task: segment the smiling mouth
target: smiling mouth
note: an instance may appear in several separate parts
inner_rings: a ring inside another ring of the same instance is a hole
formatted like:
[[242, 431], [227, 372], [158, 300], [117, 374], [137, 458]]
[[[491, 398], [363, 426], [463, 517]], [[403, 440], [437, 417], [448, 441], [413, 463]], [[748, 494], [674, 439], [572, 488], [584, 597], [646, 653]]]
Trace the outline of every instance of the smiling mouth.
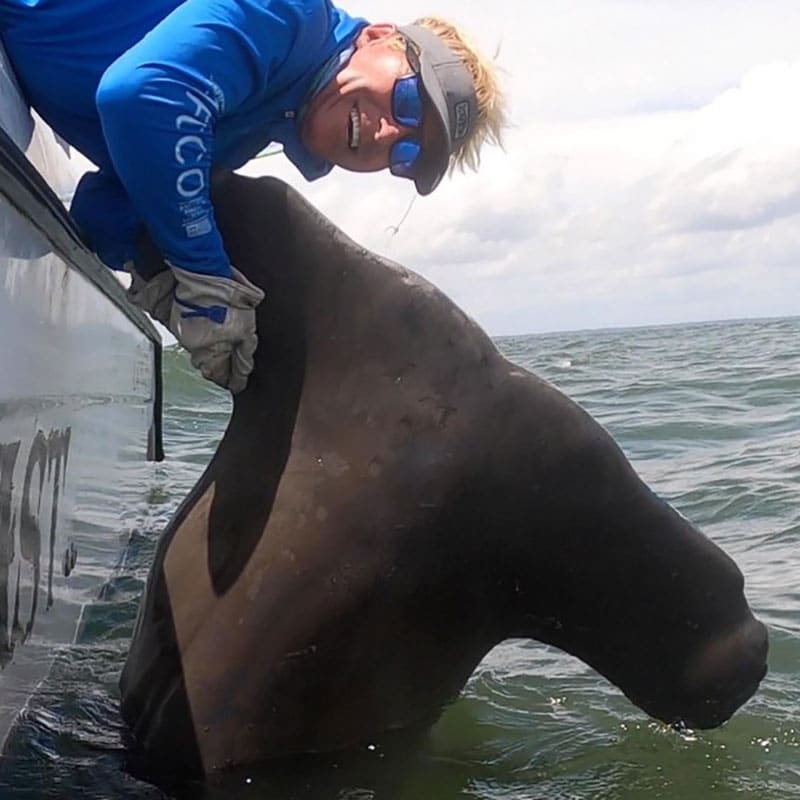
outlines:
[[351, 108], [349, 115], [347, 139], [348, 146], [350, 150], [357, 150], [360, 142], [360, 133], [361, 123], [360, 116], [357, 104]]

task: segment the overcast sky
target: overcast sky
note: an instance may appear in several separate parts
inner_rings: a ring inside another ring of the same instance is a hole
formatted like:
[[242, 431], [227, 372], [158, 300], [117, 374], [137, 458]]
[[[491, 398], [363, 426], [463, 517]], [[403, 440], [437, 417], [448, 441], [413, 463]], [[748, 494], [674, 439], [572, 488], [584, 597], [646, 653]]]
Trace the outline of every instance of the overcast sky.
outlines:
[[308, 185], [281, 156], [254, 161], [248, 172], [269, 172], [288, 180], [357, 241], [425, 275], [493, 335], [759, 316], [795, 315], [800, 308], [800, 8], [798, 0], [498, 0], [478, 3], [473, 0], [339, 0], [346, 10], [374, 21], [407, 22], [428, 12], [448, 17], [462, 25], [505, 71], [514, 127], [508, 133], [506, 151], [487, 152], [478, 175], [458, 175], [427, 198], [418, 198], [398, 232], [392, 234], [414, 195], [412, 183], [385, 176], [360, 176], [339, 171]]

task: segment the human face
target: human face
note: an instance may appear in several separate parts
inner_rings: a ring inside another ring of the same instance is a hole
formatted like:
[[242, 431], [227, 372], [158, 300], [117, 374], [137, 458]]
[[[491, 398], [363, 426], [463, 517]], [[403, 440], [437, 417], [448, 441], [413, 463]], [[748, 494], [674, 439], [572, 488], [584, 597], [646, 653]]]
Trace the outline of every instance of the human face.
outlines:
[[389, 39], [395, 32], [394, 25], [378, 24], [365, 27], [356, 40], [356, 48], [348, 63], [313, 99], [303, 124], [301, 135], [305, 146], [314, 154], [345, 169], [362, 172], [378, 171], [389, 167], [392, 146], [406, 137], [421, 138], [424, 150], [426, 141], [432, 134], [433, 125], [423, 125], [422, 129], [405, 126], [392, 115], [392, 99], [396, 81], [413, 73], [404, 51], [389, 45]]

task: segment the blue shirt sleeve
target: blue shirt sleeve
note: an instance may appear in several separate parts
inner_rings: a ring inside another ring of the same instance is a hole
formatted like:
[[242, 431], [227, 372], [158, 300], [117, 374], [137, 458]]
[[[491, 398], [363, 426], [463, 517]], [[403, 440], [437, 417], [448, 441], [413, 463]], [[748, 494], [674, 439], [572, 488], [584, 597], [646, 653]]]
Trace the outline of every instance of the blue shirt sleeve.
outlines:
[[230, 276], [230, 265], [214, 217], [209, 191], [216, 122], [264, 90], [270, 76], [291, 53], [302, 25], [324, 25], [328, 7], [327, 0], [186, 0], [106, 70], [98, 87], [96, 102], [112, 164], [131, 200], [164, 256], [175, 265], [194, 272]]

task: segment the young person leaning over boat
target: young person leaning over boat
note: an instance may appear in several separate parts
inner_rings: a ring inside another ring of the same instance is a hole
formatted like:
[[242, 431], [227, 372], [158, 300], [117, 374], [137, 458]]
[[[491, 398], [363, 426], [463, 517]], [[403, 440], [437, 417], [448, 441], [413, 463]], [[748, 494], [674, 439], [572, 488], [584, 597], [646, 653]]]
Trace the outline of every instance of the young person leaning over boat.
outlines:
[[171, 329], [205, 377], [236, 392], [245, 387], [256, 347], [255, 310], [264, 294], [230, 264], [215, 222], [209, 194], [210, 170], [239, 168], [271, 142], [277, 142], [308, 181], [326, 175], [334, 165], [363, 172], [384, 170], [414, 181], [419, 194], [431, 193], [450, 166], [477, 166], [483, 142], [498, 143], [505, 113], [494, 70], [449, 22], [427, 17], [405, 27], [353, 18], [326, 0], [79, 0], [0, 0], [0, 33], [26, 98], [53, 129], [100, 168], [79, 181], [71, 211], [90, 245], [107, 265], [118, 270], [136, 263], [136, 238], [145, 225], [171, 269], [154, 277], [134, 274], [129, 298]]

